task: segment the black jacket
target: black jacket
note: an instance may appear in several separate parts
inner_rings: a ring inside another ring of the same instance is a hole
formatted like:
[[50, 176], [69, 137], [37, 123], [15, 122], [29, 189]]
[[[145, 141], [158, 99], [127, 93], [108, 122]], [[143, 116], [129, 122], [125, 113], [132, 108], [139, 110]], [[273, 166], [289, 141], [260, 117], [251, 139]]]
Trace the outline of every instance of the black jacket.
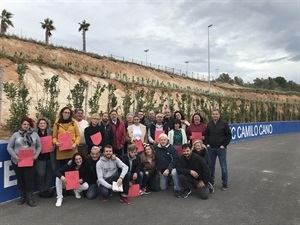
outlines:
[[[80, 167], [78, 171], [79, 171], [79, 179], [82, 179], [84, 184], [84, 182], [90, 183], [90, 172], [88, 164], [85, 160]], [[75, 171], [76, 169], [76, 168], [71, 166], [67, 164], [63, 166], [56, 171], [56, 176], [59, 178], [64, 175], [65, 177], [65, 172], [70, 171]]]
[[141, 165], [140, 158], [137, 154], [136, 157], [132, 162], [132, 166], [130, 168], [130, 165], [128, 153], [125, 154], [120, 157], [120, 158], [122, 162], [128, 166], [128, 172], [135, 173], [139, 173], [141, 169]]
[[180, 157], [177, 166], [177, 171], [178, 175], [183, 174], [183, 175], [192, 176], [190, 173], [191, 170], [193, 170], [197, 172], [199, 176], [198, 178], [194, 178], [199, 181], [201, 180], [206, 184], [208, 183], [210, 176], [210, 170], [205, 160], [200, 156], [196, 154], [192, 153], [190, 158], [188, 159], [183, 155]]
[[98, 161], [97, 159], [95, 162], [95, 159], [94, 161], [90, 155], [87, 159], [88, 165], [89, 165], [90, 173], [90, 183], [88, 184], [97, 184], [97, 180], [98, 180], [96, 169], [96, 165]]
[[219, 119], [215, 124], [214, 121], [210, 121], [207, 125], [207, 128], [205, 134], [205, 140], [204, 140], [206, 145], [208, 144], [213, 148], [219, 148], [223, 145], [225, 148], [230, 143], [232, 136], [231, 131], [227, 122]]
[[108, 123], [106, 125], [101, 122], [100, 127], [100, 131], [102, 136], [102, 140], [100, 144], [101, 148], [101, 152], [103, 152], [104, 146], [109, 145], [114, 146], [114, 137], [113, 130], [112, 126]]
[[191, 151], [197, 155], [201, 156], [206, 162], [209, 167], [211, 166], [211, 162], [209, 153], [208, 153], [207, 149], [204, 149], [199, 152], [196, 150]]
[[153, 146], [156, 155], [157, 163], [156, 161], [157, 169], [158, 171], [162, 173], [165, 171], [163, 170], [169, 169], [170, 173], [174, 167], [175, 169], [179, 158], [178, 153], [176, 149], [173, 145], [170, 145], [170, 144], [165, 147], [163, 147], [158, 144]]
[[[101, 132], [101, 127], [98, 125], [94, 127], [95, 126], [90, 125], [90, 126], [85, 128], [84, 133], [86, 143], [88, 147], [88, 154], [90, 154], [91, 149], [94, 145], [95, 146], [92, 141], [90, 137], [98, 132], [100, 132], [102, 136], [103, 134]], [[99, 147], [102, 144], [100, 143], [99, 145], [95, 145]], [[102, 138], [103, 140], [103, 135]]]
[[[148, 132], [150, 132], [150, 135], [153, 140], [155, 140], [155, 134], [156, 126], [156, 122], [155, 124], [154, 122], [150, 124], [148, 128]], [[166, 135], [168, 135], [169, 129], [169, 127], [167, 123], [163, 123], [163, 130]]]

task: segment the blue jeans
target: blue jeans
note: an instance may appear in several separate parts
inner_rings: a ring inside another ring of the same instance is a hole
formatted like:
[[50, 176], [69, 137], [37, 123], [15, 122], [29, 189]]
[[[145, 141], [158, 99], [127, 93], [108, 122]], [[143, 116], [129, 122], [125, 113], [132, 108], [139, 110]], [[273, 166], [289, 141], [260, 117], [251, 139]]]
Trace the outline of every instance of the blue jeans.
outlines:
[[225, 148], [213, 148], [209, 147], [208, 150], [210, 157], [211, 161], [211, 165], [210, 167], [211, 171], [210, 182], [212, 184], [214, 184], [215, 178], [215, 168], [216, 160], [217, 156], [218, 156], [222, 174], [222, 186], [227, 186], [228, 179], [227, 164], [227, 149]]
[[[112, 193], [112, 189], [109, 189], [104, 186], [100, 184], [98, 189], [101, 196], [106, 197], [107, 197]], [[123, 192], [120, 194], [126, 196], [128, 195], [129, 185], [129, 180], [127, 175], [126, 175], [123, 180]], [[120, 175], [120, 173], [118, 173], [114, 175], [105, 179], [106, 182], [110, 184], [112, 184], [113, 181], [117, 181]]]
[[90, 200], [95, 198], [97, 195], [98, 189], [98, 185], [96, 184], [90, 184], [88, 189], [87, 192], [86, 196], [87, 194], [87, 199], [91, 199]]
[[[170, 174], [168, 175], [171, 175], [174, 185], [174, 190], [176, 191], [180, 191], [181, 187], [180, 188], [180, 183], [179, 178], [175, 167], [174, 169], [172, 169]], [[168, 176], [164, 176], [160, 171], [159, 175], [160, 173], [160, 183], [159, 185], [161, 190], [166, 190], [168, 186]]]

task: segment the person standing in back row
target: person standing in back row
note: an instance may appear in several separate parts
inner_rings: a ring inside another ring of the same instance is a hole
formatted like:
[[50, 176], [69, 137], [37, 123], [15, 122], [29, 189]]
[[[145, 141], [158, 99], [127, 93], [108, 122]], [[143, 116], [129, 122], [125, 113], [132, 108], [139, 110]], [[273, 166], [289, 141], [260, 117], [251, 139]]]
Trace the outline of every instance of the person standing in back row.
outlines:
[[207, 146], [211, 161], [211, 165], [210, 167], [211, 171], [210, 182], [214, 186], [215, 176], [215, 167], [216, 159], [218, 156], [222, 173], [222, 190], [225, 191], [227, 190], [228, 186], [227, 158], [227, 145], [231, 142], [232, 135], [231, 131], [227, 122], [223, 120], [220, 120], [220, 113], [218, 109], [214, 109], [212, 112], [212, 120], [207, 124], [207, 128], [205, 136], [205, 142]]

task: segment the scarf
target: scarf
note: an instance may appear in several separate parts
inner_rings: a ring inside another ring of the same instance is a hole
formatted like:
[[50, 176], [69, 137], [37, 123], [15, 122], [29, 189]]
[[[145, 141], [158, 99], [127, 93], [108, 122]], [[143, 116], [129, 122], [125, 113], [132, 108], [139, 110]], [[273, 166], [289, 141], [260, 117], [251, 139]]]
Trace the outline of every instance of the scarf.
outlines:
[[33, 132], [33, 130], [31, 129], [27, 130], [29, 131], [19, 130], [19, 134], [20, 134], [22, 138], [23, 136], [23, 144], [28, 146], [30, 147], [33, 142], [33, 140], [31, 136], [31, 135]]

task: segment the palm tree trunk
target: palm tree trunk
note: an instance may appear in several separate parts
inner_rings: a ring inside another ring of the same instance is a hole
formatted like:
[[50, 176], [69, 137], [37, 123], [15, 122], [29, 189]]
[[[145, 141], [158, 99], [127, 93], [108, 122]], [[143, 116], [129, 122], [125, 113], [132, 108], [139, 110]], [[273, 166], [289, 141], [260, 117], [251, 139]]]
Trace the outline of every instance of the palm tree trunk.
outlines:
[[45, 36], [45, 42], [47, 46], [49, 41], [48, 31], [46, 27]]
[[82, 33], [83, 39], [83, 51], [86, 52], [86, 38], [85, 31], [84, 28]]

